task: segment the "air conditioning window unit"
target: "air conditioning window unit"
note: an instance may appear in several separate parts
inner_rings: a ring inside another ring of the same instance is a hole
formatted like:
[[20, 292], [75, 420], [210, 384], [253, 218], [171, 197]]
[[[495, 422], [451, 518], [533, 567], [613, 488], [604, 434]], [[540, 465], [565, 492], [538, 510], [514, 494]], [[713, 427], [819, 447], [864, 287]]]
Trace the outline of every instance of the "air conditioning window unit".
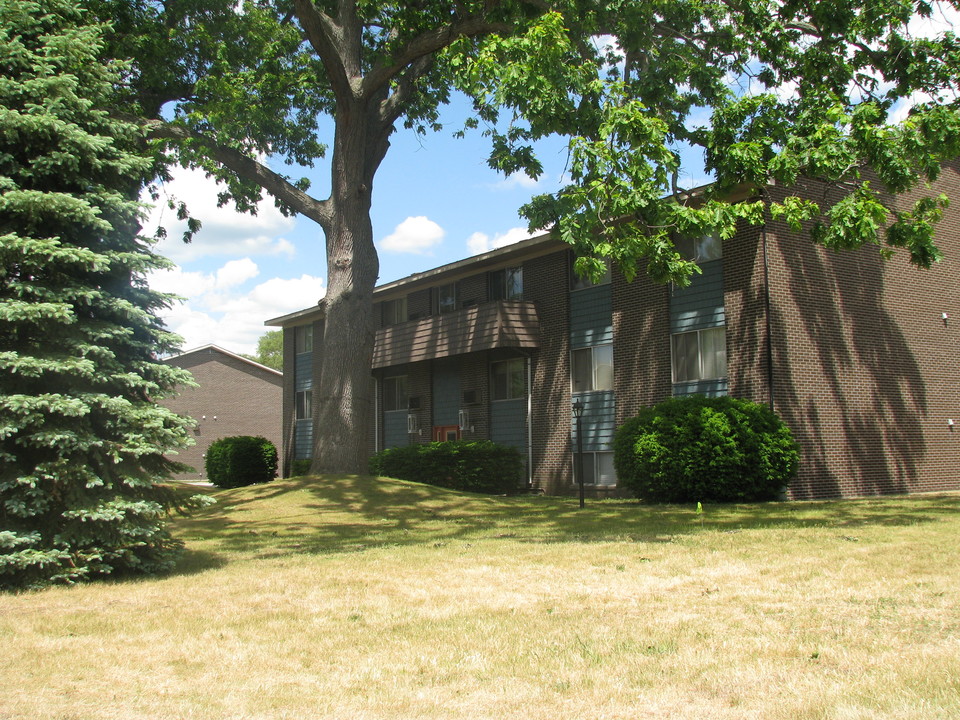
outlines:
[[465, 390], [462, 394], [462, 404], [467, 405], [474, 405], [478, 404], [478, 394], [477, 390]]

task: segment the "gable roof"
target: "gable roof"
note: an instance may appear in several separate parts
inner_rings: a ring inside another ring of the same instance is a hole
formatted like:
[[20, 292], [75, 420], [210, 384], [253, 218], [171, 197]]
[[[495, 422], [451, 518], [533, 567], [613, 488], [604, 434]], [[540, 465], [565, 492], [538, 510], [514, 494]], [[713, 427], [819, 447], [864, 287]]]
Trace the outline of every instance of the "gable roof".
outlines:
[[218, 353], [250, 365], [254, 368], [282, 377], [283, 373], [280, 371], [253, 360], [232, 352], [213, 344], [208, 344], [164, 359], [163, 362], [169, 363], [175, 360], [183, 359], [193, 355], [197, 355], [203, 352], [212, 353]]

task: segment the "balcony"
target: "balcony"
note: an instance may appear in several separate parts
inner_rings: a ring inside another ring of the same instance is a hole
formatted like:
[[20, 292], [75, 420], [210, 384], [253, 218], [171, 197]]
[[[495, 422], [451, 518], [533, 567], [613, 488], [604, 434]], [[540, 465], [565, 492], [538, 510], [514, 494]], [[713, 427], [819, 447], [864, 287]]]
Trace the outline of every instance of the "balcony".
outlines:
[[498, 348], [539, 348], [539, 322], [534, 304], [527, 301], [494, 301], [480, 304], [457, 311], [390, 326], [377, 331], [372, 368], [384, 368], [414, 362], [437, 359]]

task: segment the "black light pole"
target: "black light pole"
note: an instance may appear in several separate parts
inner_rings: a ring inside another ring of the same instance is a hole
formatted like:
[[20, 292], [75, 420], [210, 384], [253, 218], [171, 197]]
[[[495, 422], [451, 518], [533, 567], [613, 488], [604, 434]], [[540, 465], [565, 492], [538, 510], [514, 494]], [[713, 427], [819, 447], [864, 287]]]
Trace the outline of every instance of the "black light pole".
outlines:
[[582, 510], [585, 506], [584, 497], [584, 482], [582, 440], [582, 417], [584, 406], [580, 398], [577, 396], [572, 405], [573, 414], [576, 420], [577, 434], [577, 458], [576, 469], [579, 485], [579, 506]]

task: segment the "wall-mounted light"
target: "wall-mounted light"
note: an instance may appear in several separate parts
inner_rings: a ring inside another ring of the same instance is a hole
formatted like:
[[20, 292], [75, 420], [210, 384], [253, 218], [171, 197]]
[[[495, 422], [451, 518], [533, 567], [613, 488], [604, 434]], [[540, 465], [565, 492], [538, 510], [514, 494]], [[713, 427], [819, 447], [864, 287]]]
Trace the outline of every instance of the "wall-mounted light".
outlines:
[[213, 416], [212, 420], [217, 421], [217, 416]]
[[947, 312], [943, 312], [941, 316], [943, 322], [945, 326], [948, 324], [949, 317]]
[[206, 420], [206, 416], [204, 414], [202, 417], [202, 420]]
[[954, 424], [955, 426], [954, 420], [951, 418], [947, 420], [947, 424], [950, 431], [952, 432], [954, 429]]
[[408, 413], [407, 418], [407, 434], [420, 434], [419, 420], [416, 413]]

